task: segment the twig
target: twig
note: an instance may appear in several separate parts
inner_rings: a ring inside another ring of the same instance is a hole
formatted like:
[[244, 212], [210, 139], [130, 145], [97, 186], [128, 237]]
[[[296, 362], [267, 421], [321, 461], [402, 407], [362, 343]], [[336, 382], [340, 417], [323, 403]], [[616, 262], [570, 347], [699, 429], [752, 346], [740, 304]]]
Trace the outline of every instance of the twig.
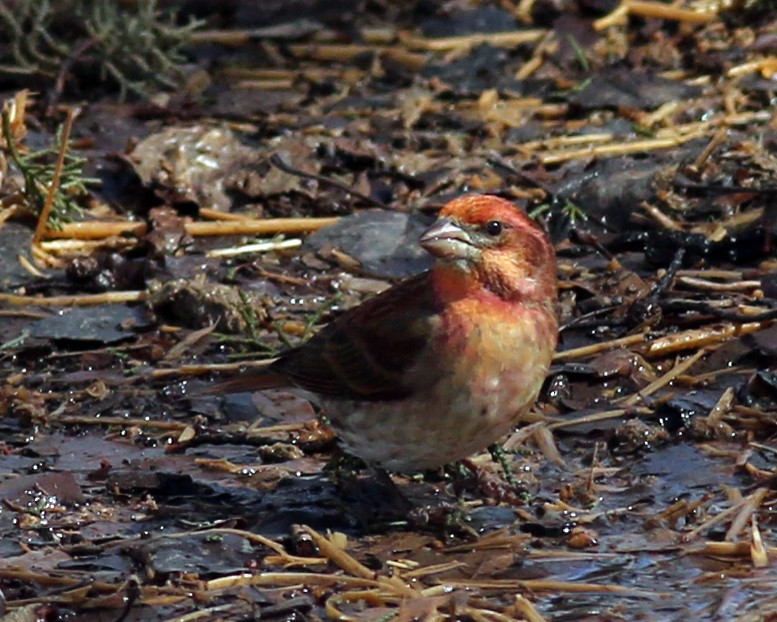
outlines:
[[274, 241], [243, 245], [238, 247], [215, 249], [209, 251], [205, 254], [210, 257], [233, 257], [245, 254], [252, 254], [285, 249], [297, 248], [302, 245], [302, 240], [298, 239], [288, 239], [286, 240]]
[[[242, 218], [235, 220], [227, 220], [184, 223], [184, 229], [189, 235], [198, 236], [274, 234], [280, 233], [293, 234], [312, 231], [335, 224], [340, 217], [323, 217], [319, 218], [289, 218], [255, 219]], [[139, 236], [145, 235], [148, 229], [147, 223], [123, 221], [121, 222], [82, 222], [65, 224], [60, 231], [47, 230], [45, 234], [46, 238], [68, 238], [89, 240], [128, 234]]]
[[653, 284], [648, 293], [644, 296], [636, 298], [629, 307], [626, 314], [626, 319], [635, 324], [642, 324], [649, 320], [651, 315], [654, 315], [657, 310], [661, 300], [665, 295], [672, 283], [678, 270], [681, 268], [686, 252], [685, 248], [680, 247], [676, 252], [672, 260], [659, 280]]
[[644, 399], [667, 385], [690, 368], [703, 356], [708, 352], [705, 349], [701, 349], [682, 363], [678, 363], [668, 372], [631, 396], [622, 399], [616, 400], [613, 403], [622, 405], [626, 407], [632, 406], [640, 401], [644, 401]]
[[544, 38], [548, 31], [543, 29], [528, 29], [514, 31], [491, 33], [482, 33], [436, 38], [429, 38], [410, 36], [401, 37], [402, 42], [410, 48], [431, 51], [447, 51], [470, 48], [484, 43], [495, 47], [507, 47], [512, 48], [521, 44], [537, 42]]
[[189, 424], [182, 422], [156, 421], [144, 419], [117, 417], [96, 417], [73, 415], [69, 415], [64, 417], [55, 417], [54, 420], [61, 425], [72, 425], [117, 426], [124, 428], [136, 427], [175, 432], [181, 432], [185, 430]]
[[704, 166], [714, 150], [724, 142], [728, 134], [728, 128], [724, 126], [718, 129], [705, 147], [700, 153], [694, 161], [691, 166], [694, 171], [699, 172]]
[[366, 579], [370, 579], [375, 578], [375, 572], [366, 567], [351, 556], [345, 551], [334, 544], [311, 528], [303, 525], [301, 529], [310, 536], [323, 555], [340, 568], [352, 575]]
[[492, 166], [503, 170], [511, 175], [516, 177], [528, 185], [541, 189], [549, 196], [554, 196], [555, 194], [549, 186], [531, 176], [516, 168], [497, 154], [491, 154], [486, 158], [486, 162]]
[[262, 368], [270, 364], [275, 359], [267, 359], [265, 360], [240, 361], [232, 363], [209, 364], [193, 365], [185, 365], [173, 368], [158, 368], [150, 370], [145, 379], [157, 379], [166, 378], [172, 376], [196, 376], [203, 375], [215, 372], [226, 372], [237, 371], [243, 368], [254, 367]]
[[574, 318], [559, 328], [560, 332], [574, 328], [587, 328], [591, 327], [623, 325], [625, 322], [621, 320], [616, 320], [604, 319], [596, 320], [596, 319], [611, 313], [621, 308], [621, 304], [609, 305], [589, 312]]
[[732, 322], [746, 323], [757, 322], [767, 322], [771, 320], [777, 319], [777, 309], [772, 309], [756, 314], [745, 314], [718, 308], [706, 302], [689, 300], [682, 300], [672, 301], [661, 301], [662, 311], [686, 312], [693, 311], [710, 315], [714, 317]]
[[141, 591], [139, 582], [134, 576], [130, 576], [124, 583], [119, 590], [119, 592], [124, 592], [123, 601], [124, 605], [118, 616], [113, 622], [124, 622], [130, 614], [133, 607], [141, 596]]
[[666, 229], [673, 231], [681, 231], [682, 229], [679, 223], [663, 212], [657, 207], [646, 201], [642, 201], [639, 206], [659, 224]]
[[257, 219], [247, 219], [239, 221], [193, 222], [184, 224], [185, 231], [191, 235], [197, 236], [220, 235], [250, 235], [283, 233], [288, 234], [294, 234], [313, 231], [335, 224], [339, 221], [339, 217], [323, 217], [319, 218], [282, 218], [261, 220]]
[[733, 387], [729, 386], [720, 397], [706, 418], [706, 423], [711, 427], [718, 425], [726, 414], [730, 411], [735, 397], [735, 392]]
[[70, 134], [75, 116], [75, 111], [71, 106], [68, 110], [66, 119], [63, 125], [60, 141], [60, 146], [52, 180], [49, 186], [44, 205], [39, 216], [32, 242], [32, 246], [37, 246], [41, 240], [47, 228], [47, 224], [48, 220], [60, 182], [63, 167], [68, 148]]
[[43, 238], [50, 239], [66, 238], [84, 240], [102, 239], [115, 236], [128, 235], [134, 235], [140, 237], [147, 233], [148, 227], [145, 222], [122, 221], [118, 222], [112, 221], [107, 222], [101, 221], [64, 223], [60, 230], [46, 229], [43, 234]]
[[759, 280], [742, 280], [733, 282], [723, 283], [717, 282], [695, 277], [682, 276], [677, 279], [678, 284], [682, 284], [695, 289], [722, 292], [733, 292], [746, 291], [761, 288], [763, 283]]
[[632, 14], [647, 17], [657, 18], [699, 24], [706, 23], [719, 17], [716, 12], [691, 10], [658, 2], [654, 2], [647, 0], [623, 0], [619, 6], [609, 14], [594, 22], [594, 30], [602, 30], [625, 21], [628, 16]]
[[48, 105], [49, 110], [52, 110], [63, 94], [67, 77], [75, 63], [79, 61], [85, 53], [99, 42], [97, 38], [91, 37], [78, 44], [68, 55], [62, 62], [58, 70], [53, 93]]
[[119, 291], [96, 294], [69, 295], [46, 297], [19, 295], [0, 293], [0, 301], [15, 305], [52, 306], [87, 306], [111, 303], [141, 302], [147, 299], [147, 293], [143, 291]]
[[671, 334], [648, 343], [644, 351], [645, 356], [661, 356], [678, 351], [708, 346], [720, 343], [731, 338], [759, 331], [771, 325], [770, 322], [757, 321], [740, 324], [732, 324], [694, 329], [680, 333]]
[[449, 580], [444, 582], [446, 586], [467, 589], [497, 590], [501, 593], [524, 590], [539, 591], [557, 591], [573, 593], [607, 593], [628, 595], [647, 598], [659, 598], [663, 595], [657, 592], [619, 585], [563, 581], [551, 579], [477, 579], [465, 580]]
[[355, 196], [372, 205], [378, 207], [389, 210], [389, 206], [381, 201], [357, 191], [344, 184], [324, 175], [310, 173], [294, 167], [287, 163], [276, 153], [271, 156], [269, 161], [272, 165], [286, 173], [300, 177], [314, 180], [338, 189], [350, 195]]
[[777, 71], [777, 57], [772, 55], [767, 57], [754, 60], [732, 67], [726, 73], [726, 77], [731, 78], [755, 72], [760, 72], [765, 79], [772, 79]]
[[634, 334], [604, 342], [592, 344], [588, 346], [584, 346], [563, 351], [556, 353], [553, 359], [554, 362], [566, 360], [584, 358], [600, 352], [634, 344], [644, 342], [646, 335], [645, 333]]
[[753, 499], [758, 499], [758, 505], [765, 495], [767, 489], [763, 488], [759, 488], [748, 496], [739, 500], [727, 509], [712, 517], [685, 534], [683, 534], [683, 540], [687, 541], [695, 537], [715, 525], [725, 520], [730, 516], [736, 513], [742, 508], [747, 505], [752, 505]]
[[[591, 146], [583, 149], [576, 149], [556, 152], [552, 152], [537, 156], [538, 161], [543, 164], [559, 164], [570, 160], [599, 157], [625, 155], [647, 151], [673, 148], [705, 135], [704, 131], [700, 129], [688, 134], [622, 142], [617, 144]], [[521, 144], [515, 146], [521, 149]]]
[[767, 488], [759, 488], [745, 499], [746, 502], [741, 506], [740, 510], [732, 521], [730, 526], [725, 536], [725, 540], [729, 541], [736, 542], [740, 533], [750, 520], [754, 513], [759, 507], [769, 492]]
[[616, 419], [625, 416], [631, 416], [641, 414], [650, 414], [652, 409], [645, 407], [635, 407], [633, 408], [623, 408], [589, 414], [563, 421], [559, 421], [548, 425], [548, 429], [552, 430], [579, 425], [612, 419]]

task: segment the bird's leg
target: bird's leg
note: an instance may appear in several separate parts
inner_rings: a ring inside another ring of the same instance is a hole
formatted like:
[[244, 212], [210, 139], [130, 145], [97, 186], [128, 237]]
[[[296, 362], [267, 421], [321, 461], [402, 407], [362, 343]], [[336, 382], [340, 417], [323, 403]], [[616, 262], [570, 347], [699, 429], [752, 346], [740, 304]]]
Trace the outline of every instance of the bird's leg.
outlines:
[[497, 463], [502, 468], [504, 480], [511, 486], [517, 489], [520, 487], [518, 482], [514, 475], [512, 467], [508, 462], [506, 458], [506, 453], [503, 447], [498, 443], [493, 443], [487, 448], [493, 461]]
[[481, 492], [498, 503], [503, 502], [513, 505], [524, 505], [526, 491], [520, 482], [516, 479], [510, 464], [507, 460], [506, 453], [502, 447], [497, 444], [493, 444], [488, 448], [493, 461], [501, 467], [503, 473], [498, 475], [487, 470], [478, 465], [470, 459], [465, 459], [460, 462], [476, 476]]
[[374, 474], [376, 479], [387, 494], [387, 504], [397, 509], [397, 515], [407, 516], [414, 510], [414, 506], [397, 485], [386, 470], [379, 467], [372, 467], [371, 469]]
[[[405, 495], [390, 476], [387, 471], [377, 466], [367, 464], [359, 458], [345, 452], [338, 448], [337, 452], [324, 468], [340, 491], [348, 497], [352, 497], [369, 509], [373, 519], [378, 516], [382, 520], [388, 519], [392, 522], [400, 521], [404, 523], [415, 506]], [[369, 471], [372, 481], [359, 479], [359, 472]]]
[[374, 467], [372, 470], [381, 486], [390, 496], [387, 501], [400, 512], [409, 526], [420, 529], [430, 529], [436, 532], [441, 529], [446, 534], [458, 534], [466, 538], [477, 538], [478, 534], [467, 522], [467, 516], [465, 510], [457, 504], [453, 503], [441, 502], [430, 505], [416, 505], [408, 498], [384, 469]]
[[341, 494], [352, 494], [360, 488], [359, 483], [359, 473], [369, 467], [360, 459], [342, 450], [340, 446], [336, 445], [334, 450], [328, 461], [323, 467], [323, 471], [334, 484]]
[[480, 536], [474, 528], [467, 523], [468, 517], [466, 511], [458, 504], [442, 502], [433, 505], [419, 506], [414, 507], [408, 514], [408, 524], [419, 529], [431, 530], [436, 532], [441, 529], [445, 535], [456, 534], [468, 539], [476, 539]]
[[332, 474], [335, 480], [346, 479], [353, 479], [358, 472], [368, 468], [364, 461], [342, 450], [339, 444], [335, 446], [331, 457], [324, 466], [323, 470]]

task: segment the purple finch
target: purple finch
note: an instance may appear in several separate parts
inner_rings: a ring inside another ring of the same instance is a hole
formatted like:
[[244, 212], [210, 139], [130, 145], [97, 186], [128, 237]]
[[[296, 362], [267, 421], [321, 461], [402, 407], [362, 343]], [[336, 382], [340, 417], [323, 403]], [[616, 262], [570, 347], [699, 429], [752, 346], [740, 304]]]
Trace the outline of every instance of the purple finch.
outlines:
[[407, 280], [339, 316], [306, 343], [287, 351], [266, 368], [217, 384], [208, 394], [294, 386], [311, 393], [349, 451], [375, 466], [406, 472], [439, 467], [486, 447], [517, 425], [534, 403], [545, 379], [557, 341], [558, 329], [555, 307], [557, 288], [554, 248], [545, 233], [527, 216], [507, 200], [487, 195], [472, 195], [452, 200], [441, 210], [438, 220], [420, 237], [420, 245], [437, 259], [432, 269]]

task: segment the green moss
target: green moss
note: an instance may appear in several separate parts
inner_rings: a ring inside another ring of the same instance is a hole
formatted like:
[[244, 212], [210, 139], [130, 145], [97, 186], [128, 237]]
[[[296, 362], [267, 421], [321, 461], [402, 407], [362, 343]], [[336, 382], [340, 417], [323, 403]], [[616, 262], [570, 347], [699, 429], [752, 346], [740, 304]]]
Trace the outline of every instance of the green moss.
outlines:
[[[13, 138], [8, 114], [4, 112], [2, 118], [3, 149], [21, 173], [24, 184], [22, 190], [26, 207], [36, 215], [40, 215], [43, 210], [48, 192], [55, 176], [57, 158], [62, 146], [62, 126], [57, 132], [54, 143], [51, 147], [27, 153], [22, 153]], [[99, 183], [98, 179], [84, 177], [83, 168], [86, 161], [67, 150], [65, 154], [59, 182], [48, 218], [47, 226], [52, 229], [61, 229], [62, 224], [79, 219], [83, 212], [82, 203], [89, 193], [88, 186]]]

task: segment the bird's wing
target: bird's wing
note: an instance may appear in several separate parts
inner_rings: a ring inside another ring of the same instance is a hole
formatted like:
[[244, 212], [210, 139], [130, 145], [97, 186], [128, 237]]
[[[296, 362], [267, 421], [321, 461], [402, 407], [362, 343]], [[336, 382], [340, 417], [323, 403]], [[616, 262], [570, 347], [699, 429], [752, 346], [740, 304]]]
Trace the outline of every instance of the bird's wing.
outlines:
[[326, 397], [360, 400], [401, 399], [419, 386], [417, 375], [412, 373], [413, 366], [427, 346], [434, 331], [440, 309], [436, 303], [428, 273], [423, 273], [396, 286], [339, 316], [306, 343], [283, 354], [271, 367], [272, 371], [289, 379], [292, 384]]

